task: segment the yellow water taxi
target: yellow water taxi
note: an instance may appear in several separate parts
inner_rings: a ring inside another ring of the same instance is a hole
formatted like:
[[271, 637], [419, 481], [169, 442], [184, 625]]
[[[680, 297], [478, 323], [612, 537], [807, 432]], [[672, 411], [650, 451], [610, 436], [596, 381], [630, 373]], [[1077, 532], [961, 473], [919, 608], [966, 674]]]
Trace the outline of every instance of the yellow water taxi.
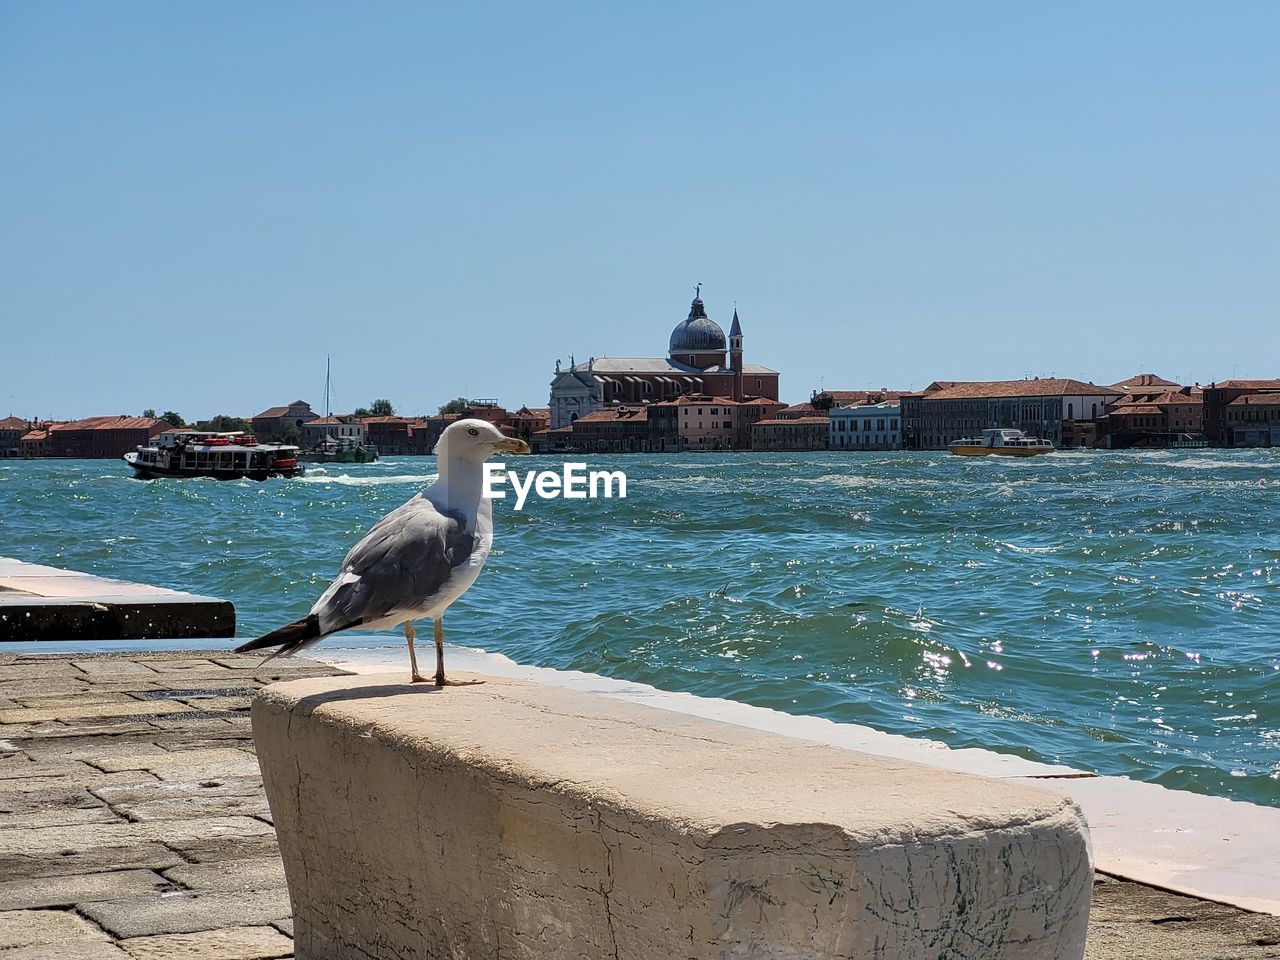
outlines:
[[950, 443], [947, 449], [953, 454], [961, 456], [987, 456], [991, 455], [1025, 457], [1036, 456], [1053, 452], [1055, 448], [1050, 441], [1026, 436], [1021, 430], [1006, 428], [983, 429], [981, 437], [959, 439]]

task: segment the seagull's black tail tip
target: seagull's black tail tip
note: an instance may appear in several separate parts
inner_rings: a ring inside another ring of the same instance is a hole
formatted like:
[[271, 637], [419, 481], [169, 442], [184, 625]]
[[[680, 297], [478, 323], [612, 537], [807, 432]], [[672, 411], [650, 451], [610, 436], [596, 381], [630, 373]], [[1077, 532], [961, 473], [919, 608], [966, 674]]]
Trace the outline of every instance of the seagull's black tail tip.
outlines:
[[320, 638], [322, 634], [318, 615], [312, 614], [304, 618], [276, 629], [260, 637], [245, 643], [235, 649], [235, 653], [244, 653], [272, 647], [281, 648], [271, 656], [288, 655], [309, 642]]

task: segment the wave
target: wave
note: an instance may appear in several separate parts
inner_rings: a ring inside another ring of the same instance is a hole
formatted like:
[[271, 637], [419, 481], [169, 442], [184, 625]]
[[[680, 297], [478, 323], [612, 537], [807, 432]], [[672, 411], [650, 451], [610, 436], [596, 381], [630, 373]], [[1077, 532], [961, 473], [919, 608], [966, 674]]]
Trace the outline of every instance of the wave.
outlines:
[[376, 486], [410, 484], [425, 486], [435, 481], [439, 474], [419, 474], [384, 476], [352, 476], [348, 474], [330, 475], [319, 475], [310, 473], [299, 477], [290, 478], [290, 483], [307, 484], [334, 484], [350, 486]]

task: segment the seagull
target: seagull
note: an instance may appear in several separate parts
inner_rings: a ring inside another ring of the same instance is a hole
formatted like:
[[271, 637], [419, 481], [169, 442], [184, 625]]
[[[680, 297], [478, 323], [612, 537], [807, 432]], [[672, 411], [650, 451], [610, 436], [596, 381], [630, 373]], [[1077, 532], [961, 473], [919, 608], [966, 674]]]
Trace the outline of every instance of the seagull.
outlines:
[[529, 454], [529, 447], [523, 440], [504, 436], [493, 424], [477, 419], [461, 419], [446, 427], [437, 443], [438, 477], [435, 483], [386, 515], [347, 553], [339, 574], [304, 617], [235, 648], [238, 654], [277, 646], [268, 659], [298, 653], [334, 633], [352, 629], [376, 631], [402, 626], [407, 642], [413, 683], [431, 682], [418, 672], [414, 647], [414, 620], [433, 619], [436, 654], [435, 684], [440, 687], [483, 681], [447, 681], [444, 669], [442, 617], [446, 609], [466, 591], [478, 577], [492, 546], [492, 502], [483, 495], [484, 461], [497, 452]]

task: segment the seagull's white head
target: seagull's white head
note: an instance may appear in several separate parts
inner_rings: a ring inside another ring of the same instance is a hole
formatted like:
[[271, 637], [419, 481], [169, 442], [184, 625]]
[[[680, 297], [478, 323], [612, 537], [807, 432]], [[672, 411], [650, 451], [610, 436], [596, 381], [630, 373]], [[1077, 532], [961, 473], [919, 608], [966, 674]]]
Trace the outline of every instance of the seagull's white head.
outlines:
[[479, 464], [497, 452], [529, 454], [529, 446], [521, 439], [507, 437], [493, 425], [483, 420], [469, 418], [456, 421], [444, 430], [435, 448], [436, 455], [441, 458], [468, 460]]

